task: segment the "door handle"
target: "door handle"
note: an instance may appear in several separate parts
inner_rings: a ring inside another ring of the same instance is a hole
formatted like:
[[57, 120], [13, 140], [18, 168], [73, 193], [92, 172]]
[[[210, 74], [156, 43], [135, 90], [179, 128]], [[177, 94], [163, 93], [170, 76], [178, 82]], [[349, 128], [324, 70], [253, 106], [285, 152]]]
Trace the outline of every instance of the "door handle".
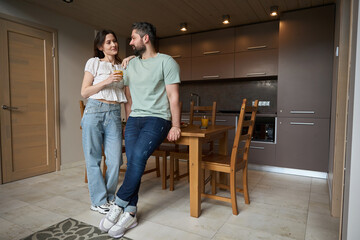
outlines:
[[18, 108], [17, 107], [13, 107], [5, 105], [2, 105], [2, 109], [11, 111], [12, 110], [17, 110]]

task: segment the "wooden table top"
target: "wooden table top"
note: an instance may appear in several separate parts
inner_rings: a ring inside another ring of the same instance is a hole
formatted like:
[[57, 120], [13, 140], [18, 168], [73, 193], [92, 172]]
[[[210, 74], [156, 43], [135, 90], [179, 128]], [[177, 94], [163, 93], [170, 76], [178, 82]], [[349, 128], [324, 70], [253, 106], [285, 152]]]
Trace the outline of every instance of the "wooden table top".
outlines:
[[235, 128], [234, 126], [226, 125], [222, 125], [208, 126], [208, 128], [206, 129], [200, 129], [200, 126], [198, 125], [188, 125], [187, 127], [181, 128], [181, 136], [188, 137], [197, 137], [204, 138], [210, 135], [216, 134], [219, 133]]

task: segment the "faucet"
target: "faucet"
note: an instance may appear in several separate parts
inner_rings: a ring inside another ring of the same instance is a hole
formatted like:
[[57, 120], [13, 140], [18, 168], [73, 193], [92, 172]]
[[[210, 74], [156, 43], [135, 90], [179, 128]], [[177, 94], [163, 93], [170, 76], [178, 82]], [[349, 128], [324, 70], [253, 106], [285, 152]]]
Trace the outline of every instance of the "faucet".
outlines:
[[[190, 96], [191, 98], [195, 96], [196, 98], [196, 104], [195, 102], [196, 105], [194, 106], [199, 106], [200, 102], [200, 96], [198, 94], [194, 93], [190, 93]], [[196, 112], [199, 112], [197, 109]]]

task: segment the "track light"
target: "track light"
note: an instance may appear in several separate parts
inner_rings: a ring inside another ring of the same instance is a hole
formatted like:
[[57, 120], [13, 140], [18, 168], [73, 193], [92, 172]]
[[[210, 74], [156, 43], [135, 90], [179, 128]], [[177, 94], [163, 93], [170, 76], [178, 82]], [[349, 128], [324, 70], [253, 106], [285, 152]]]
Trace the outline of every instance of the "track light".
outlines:
[[271, 6], [270, 9], [270, 16], [273, 16], [274, 17], [278, 15], [278, 6]]
[[185, 22], [183, 23], [181, 23], [180, 26], [180, 30], [184, 32], [187, 31], [187, 23]]
[[230, 16], [228, 15], [223, 15], [222, 18], [222, 23], [225, 24], [229, 24], [230, 22]]

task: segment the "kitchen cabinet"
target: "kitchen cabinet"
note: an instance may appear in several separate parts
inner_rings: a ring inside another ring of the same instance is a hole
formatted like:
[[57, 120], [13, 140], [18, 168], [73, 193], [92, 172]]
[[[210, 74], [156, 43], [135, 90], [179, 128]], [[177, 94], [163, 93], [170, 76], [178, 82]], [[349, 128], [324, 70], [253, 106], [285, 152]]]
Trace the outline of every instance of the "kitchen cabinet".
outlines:
[[269, 50], [247, 51], [235, 53], [235, 78], [253, 77], [266, 76], [276, 76], [278, 72], [278, 49], [267, 49]]
[[181, 81], [187, 81], [192, 80], [191, 75], [191, 58], [174, 58], [175, 61], [179, 64], [180, 70], [180, 77]]
[[320, 7], [285, 13], [281, 16], [279, 35], [279, 55], [278, 78], [278, 87], [277, 114], [281, 117], [300, 117], [323, 118], [329, 118], [330, 114], [333, 58], [334, 52], [334, 15], [335, 11], [333, 5]]
[[235, 78], [261, 77], [262, 76], [276, 76], [278, 73], [278, 36], [279, 22], [277, 21], [268, 22], [237, 27], [235, 31]]
[[160, 39], [159, 42], [159, 52], [167, 54], [173, 57], [174, 58], [184, 58], [191, 57], [191, 35], [182, 35], [184, 36], [179, 36], [167, 38]]
[[210, 55], [199, 57], [193, 57], [192, 60], [191, 71], [192, 69], [192, 75], [191, 80], [210, 80], [234, 78], [234, 54], [219, 54], [217, 55]]
[[172, 56], [177, 63], [179, 64], [180, 70], [180, 77], [181, 81], [187, 81], [191, 80], [191, 35], [185, 35], [181, 36], [173, 37], [161, 39], [159, 41], [159, 52]]
[[252, 141], [250, 145], [249, 153], [248, 158], [248, 163], [253, 164], [265, 165], [270, 166], [274, 165], [276, 155], [275, 154], [276, 144], [274, 143], [268, 143], [257, 141]]
[[272, 21], [270, 22], [260, 23], [237, 27], [235, 30], [235, 52], [248, 51], [258, 50], [263, 49], [278, 49], [278, 45], [279, 21]]
[[235, 32], [234, 28], [229, 28], [225, 29], [193, 34], [191, 36], [192, 44], [191, 42], [192, 56], [194, 57], [198, 56], [215, 55], [221, 54], [234, 53], [234, 38]]
[[330, 119], [300, 118], [278, 118], [277, 125], [277, 135], [276, 154], [276, 158], [273, 165], [281, 167], [316, 171], [327, 172], [328, 168], [329, 140], [329, 127]]

